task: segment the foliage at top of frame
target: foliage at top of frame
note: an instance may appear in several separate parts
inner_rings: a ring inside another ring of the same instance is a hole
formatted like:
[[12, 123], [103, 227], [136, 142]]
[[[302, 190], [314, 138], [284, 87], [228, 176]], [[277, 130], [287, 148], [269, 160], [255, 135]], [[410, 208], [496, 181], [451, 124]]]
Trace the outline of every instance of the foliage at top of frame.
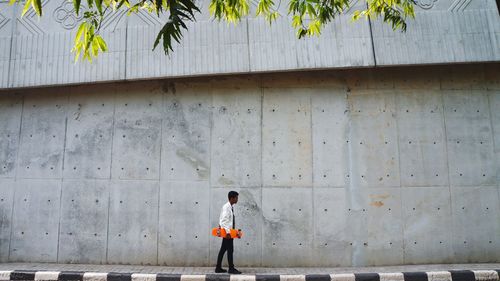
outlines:
[[[82, 5], [81, 0], [68, 0], [73, 2], [75, 12], [78, 16], [84, 7], [83, 17], [76, 34], [72, 50], [75, 54], [75, 63], [81, 57], [89, 61], [98, 56], [100, 52], [106, 52], [108, 48], [104, 39], [100, 34], [102, 22], [106, 13], [122, 9], [127, 9], [127, 15], [137, 13], [142, 10], [160, 17], [167, 16], [167, 21], [160, 30], [153, 44], [153, 50], [161, 43], [165, 54], [169, 55], [173, 50], [174, 41], [181, 44], [183, 32], [188, 30], [187, 23], [196, 21], [196, 15], [200, 10], [193, 0], [141, 0], [136, 3], [132, 3], [128, 0], [86, 0], [86, 5]], [[349, 9], [351, 4], [351, 0], [291, 0], [288, 4], [288, 14], [292, 19], [292, 25], [299, 39], [305, 36], [319, 36], [323, 27], [345, 11]], [[352, 19], [357, 20], [361, 18], [381, 18], [395, 30], [406, 31], [408, 18], [415, 18], [414, 12], [415, 0], [365, 0], [367, 8], [354, 11]], [[214, 19], [236, 24], [249, 14], [249, 0], [210, 0], [209, 10], [210, 14]], [[278, 12], [278, 8], [273, 0], [258, 0], [255, 16], [263, 16], [270, 24], [282, 15]], [[10, 0], [10, 4], [18, 3], [23, 4], [22, 17], [31, 7], [41, 18], [43, 14], [41, 0]]]

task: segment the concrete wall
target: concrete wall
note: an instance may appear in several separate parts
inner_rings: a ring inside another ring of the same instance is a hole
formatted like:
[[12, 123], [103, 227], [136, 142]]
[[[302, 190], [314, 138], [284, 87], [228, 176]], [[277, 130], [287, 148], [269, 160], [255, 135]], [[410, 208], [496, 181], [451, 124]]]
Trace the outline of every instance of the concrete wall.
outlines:
[[0, 261], [19, 261], [183, 265], [214, 265], [220, 240], [209, 235], [210, 228], [216, 226], [220, 209], [230, 189], [240, 191], [240, 202], [235, 208], [237, 225], [246, 232], [244, 239], [236, 241], [236, 264], [242, 266], [346, 266], [424, 263], [500, 262], [500, 75], [498, 63], [470, 65], [330, 71], [136, 82], [0, 92]]
[[127, 18], [124, 10], [108, 14], [103, 22], [102, 34], [107, 41], [109, 50], [92, 63], [73, 63], [74, 54], [70, 52], [80, 18], [74, 15], [73, 6], [65, 0], [42, 0], [44, 15], [40, 20], [32, 9], [21, 19], [21, 6], [8, 6], [9, 1], [1, 0], [0, 5], [0, 89], [87, 83], [99, 81], [115, 81], [222, 74], [251, 73], [290, 70], [344, 68], [382, 66], [500, 61], [500, 16], [495, 0], [417, 0], [415, 20], [409, 20], [407, 32], [393, 31], [390, 26], [378, 20], [352, 22], [351, 17], [353, 12], [366, 6], [366, 0], [352, 0], [350, 9], [324, 28], [321, 36], [298, 40], [291, 25], [291, 18], [287, 16], [287, 2], [283, 1], [279, 9], [282, 15], [271, 27], [264, 19], [250, 16], [236, 26], [215, 22], [208, 15], [209, 0], [198, 1], [203, 12], [197, 16], [197, 23], [190, 23], [181, 44], [173, 44], [174, 51], [169, 57], [159, 48], [152, 53], [153, 42], [165, 19], [143, 12]]

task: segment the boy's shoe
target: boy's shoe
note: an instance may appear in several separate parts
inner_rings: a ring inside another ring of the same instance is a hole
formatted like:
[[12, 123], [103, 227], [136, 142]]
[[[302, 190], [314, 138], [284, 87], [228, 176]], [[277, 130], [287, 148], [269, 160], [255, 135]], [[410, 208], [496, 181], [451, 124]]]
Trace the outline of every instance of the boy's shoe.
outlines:
[[227, 271], [222, 268], [216, 268], [215, 271], [215, 273], [226, 273]]
[[228, 271], [229, 274], [240, 274], [242, 273], [235, 268], [230, 268]]

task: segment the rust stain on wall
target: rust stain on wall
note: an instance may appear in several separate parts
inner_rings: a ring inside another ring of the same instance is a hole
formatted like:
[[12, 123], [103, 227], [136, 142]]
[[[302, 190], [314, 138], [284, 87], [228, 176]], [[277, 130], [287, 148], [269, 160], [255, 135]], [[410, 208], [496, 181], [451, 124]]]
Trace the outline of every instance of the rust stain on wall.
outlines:
[[376, 207], [380, 207], [384, 205], [385, 204], [381, 201], [374, 201], [369, 204]]

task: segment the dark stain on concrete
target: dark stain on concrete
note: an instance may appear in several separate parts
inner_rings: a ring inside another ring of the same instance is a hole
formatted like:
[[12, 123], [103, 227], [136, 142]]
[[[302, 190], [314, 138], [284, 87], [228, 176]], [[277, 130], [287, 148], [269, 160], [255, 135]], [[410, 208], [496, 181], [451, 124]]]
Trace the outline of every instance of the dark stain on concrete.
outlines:
[[209, 176], [209, 166], [206, 161], [209, 143], [209, 141], [203, 132], [199, 121], [203, 122], [210, 116], [209, 111], [206, 107], [200, 106], [200, 102], [183, 103], [179, 98], [173, 98], [167, 103], [165, 120], [166, 130], [166, 134], [174, 136], [173, 144], [175, 148], [176, 155], [193, 168], [201, 179], [207, 179]]

